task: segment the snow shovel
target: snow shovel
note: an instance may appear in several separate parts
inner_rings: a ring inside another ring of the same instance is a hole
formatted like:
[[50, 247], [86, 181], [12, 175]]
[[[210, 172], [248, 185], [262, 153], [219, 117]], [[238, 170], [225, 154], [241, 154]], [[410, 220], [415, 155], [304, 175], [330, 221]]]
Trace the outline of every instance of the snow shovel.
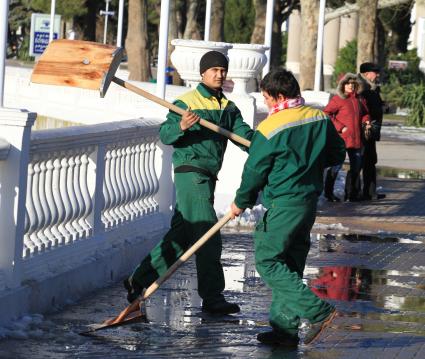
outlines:
[[110, 319], [99, 325], [93, 326], [90, 330], [80, 333], [82, 335], [89, 335], [94, 332], [124, 325], [138, 321], [146, 321], [146, 312], [144, 308], [144, 303], [165, 281], [201, 247], [217, 232], [233, 217], [230, 211], [212, 227], [186, 251], [168, 270], [145, 290], [141, 295], [122, 311], [120, 313], [117, 317]]
[[[115, 74], [121, 62], [123, 55], [123, 48], [91, 42], [74, 40], [68, 40], [62, 39], [52, 41], [44, 51], [34, 69], [30, 80], [35, 83], [56, 85], [77, 87], [87, 89], [99, 90], [102, 98], [105, 96], [111, 82], [113, 82], [127, 89], [177, 113], [181, 115], [186, 111], [156, 96], [123, 80], [116, 77]], [[198, 122], [203, 126], [247, 147], [250, 147], [250, 142], [244, 138], [203, 119]]]

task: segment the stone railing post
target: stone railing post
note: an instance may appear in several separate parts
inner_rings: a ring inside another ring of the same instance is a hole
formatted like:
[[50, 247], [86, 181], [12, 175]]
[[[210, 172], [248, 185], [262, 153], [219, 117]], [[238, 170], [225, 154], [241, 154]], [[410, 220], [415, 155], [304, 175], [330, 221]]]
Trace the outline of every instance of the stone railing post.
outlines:
[[0, 134], [11, 146], [7, 159], [0, 162], [0, 270], [2, 270], [5, 276], [7, 286], [13, 288], [20, 284], [21, 274], [21, 267], [23, 248], [23, 238], [25, 226], [25, 214], [26, 192], [28, 172], [29, 155], [31, 128], [36, 118], [36, 113], [27, 112], [23, 110], [14, 109], [0, 108]]

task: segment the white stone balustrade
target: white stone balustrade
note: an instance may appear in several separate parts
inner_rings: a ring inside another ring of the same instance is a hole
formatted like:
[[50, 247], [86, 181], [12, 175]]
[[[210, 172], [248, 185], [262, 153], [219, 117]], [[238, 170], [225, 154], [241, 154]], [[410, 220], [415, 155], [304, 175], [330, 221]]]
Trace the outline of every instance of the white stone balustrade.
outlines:
[[[158, 204], [155, 197], [159, 189], [159, 183], [155, 170], [155, 157], [159, 123], [154, 120], [133, 120], [116, 123], [39, 131], [32, 133], [28, 171], [25, 231], [23, 251], [23, 257], [27, 258], [66, 245], [92, 237], [94, 233], [100, 233], [141, 217], [158, 212]], [[96, 206], [95, 195], [99, 190], [102, 194], [98, 198], [102, 203]], [[102, 181], [96, 181], [96, 176], [100, 176]], [[101, 218], [97, 223], [93, 218]]]

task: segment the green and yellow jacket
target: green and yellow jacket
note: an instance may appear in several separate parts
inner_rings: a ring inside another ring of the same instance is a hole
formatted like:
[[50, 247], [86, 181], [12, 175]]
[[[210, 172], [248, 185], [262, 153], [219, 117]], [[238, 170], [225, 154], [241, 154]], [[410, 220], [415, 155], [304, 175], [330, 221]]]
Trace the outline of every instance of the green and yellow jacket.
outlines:
[[318, 197], [323, 189], [323, 172], [324, 168], [342, 163], [345, 158], [345, 146], [332, 123], [325, 113], [307, 106], [299, 106], [274, 113], [261, 122], [254, 134], [251, 145], [248, 158], [245, 164], [240, 187], [236, 193], [235, 204], [240, 208], [250, 208], [255, 204], [259, 191], [263, 189], [263, 203], [268, 209], [275, 203], [307, 200]]
[[[200, 168], [206, 170], [214, 176], [216, 176], [222, 165], [223, 158], [227, 145], [227, 138], [197, 124], [183, 132], [180, 127], [181, 116], [174, 112], [170, 111], [167, 116], [167, 120], [160, 126], [160, 138], [163, 143], [174, 147], [173, 160], [174, 168], [184, 165], [188, 165]], [[189, 106], [191, 111], [196, 113], [203, 119], [213, 123], [234, 133], [249, 140], [252, 138], [254, 132], [249, 125], [244, 122], [240, 111], [234, 103], [230, 101], [223, 95], [218, 99], [209, 88], [202, 84], [199, 84], [196, 89], [185, 94], [178, 98], [174, 103], [177, 106], [186, 110]], [[237, 143], [234, 143], [245, 150], [249, 149]]]

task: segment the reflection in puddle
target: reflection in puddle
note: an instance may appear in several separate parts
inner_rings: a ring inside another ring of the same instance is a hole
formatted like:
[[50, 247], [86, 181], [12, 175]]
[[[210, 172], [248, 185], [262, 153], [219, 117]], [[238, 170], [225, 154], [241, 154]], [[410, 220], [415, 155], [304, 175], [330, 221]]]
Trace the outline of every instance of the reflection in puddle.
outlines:
[[[138, 358], [142, 357], [175, 358], [191, 357], [252, 358], [292, 357], [296, 358], [331, 357], [339, 358], [354, 357], [347, 346], [335, 346], [335, 341], [341, 343], [359, 340], [359, 336], [370, 338], [387, 336], [385, 340], [370, 339], [377, 349], [384, 349], [394, 342], [394, 335], [405, 335], [411, 342], [425, 333], [425, 268], [419, 257], [415, 257], [424, 242], [422, 237], [401, 238], [391, 237], [348, 235], [313, 235], [311, 251], [305, 271], [305, 280], [316, 294], [336, 305], [342, 316], [335, 321], [335, 328], [329, 329], [315, 352], [302, 345], [297, 350], [283, 351], [259, 345], [255, 338], [256, 334], [269, 328], [268, 311], [271, 300], [271, 292], [261, 279], [255, 269], [251, 234], [241, 233], [223, 233], [223, 262], [226, 279], [226, 299], [241, 305], [241, 312], [236, 315], [216, 317], [205, 314], [201, 309], [201, 300], [197, 293], [196, 262], [192, 259], [178, 270], [146, 303], [149, 323], [140, 323], [99, 333], [94, 339], [76, 335], [90, 323], [99, 322], [115, 314], [127, 304], [121, 283], [97, 292], [90, 297], [53, 315], [48, 316], [41, 324], [34, 323], [33, 329], [43, 332], [36, 339], [29, 335], [27, 340], [7, 339], [0, 341], [0, 357], [32, 357], [36, 358], [91, 357]], [[409, 249], [410, 261], [395, 261]], [[384, 250], [382, 256], [386, 261], [378, 261], [382, 254], [376, 255], [376, 247]], [[45, 323], [53, 324], [46, 330]], [[304, 325], [300, 332], [302, 336], [305, 331]], [[384, 267], [387, 263], [391, 264], [390, 268]]]
[[388, 167], [377, 167], [377, 173], [379, 176], [386, 177], [396, 178], [407, 179], [425, 179], [425, 171], [417, 170], [410, 170], [400, 169]]

